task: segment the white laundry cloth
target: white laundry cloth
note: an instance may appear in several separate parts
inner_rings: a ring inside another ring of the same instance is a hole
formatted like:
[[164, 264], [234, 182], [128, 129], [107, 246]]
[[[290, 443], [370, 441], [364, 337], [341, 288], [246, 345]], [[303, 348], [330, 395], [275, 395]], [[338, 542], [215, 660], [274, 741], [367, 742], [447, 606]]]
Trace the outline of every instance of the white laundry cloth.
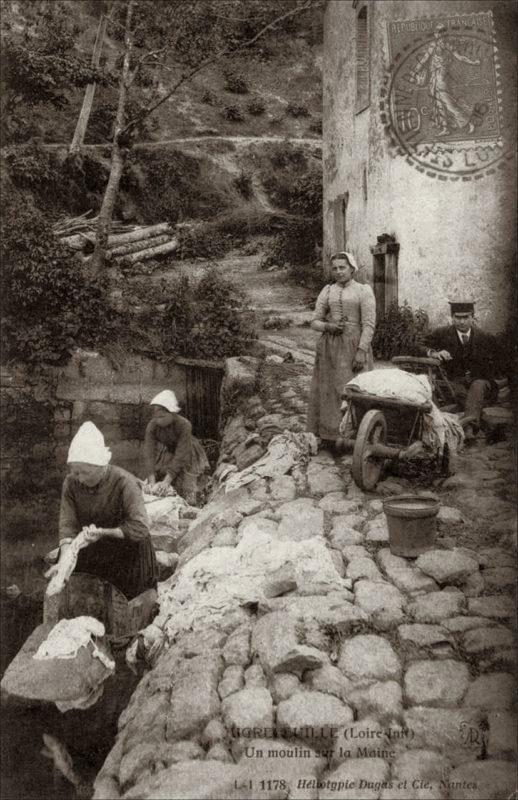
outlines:
[[345, 386], [356, 389], [360, 392], [382, 397], [404, 400], [410, 402], [424, 405], [432, 400], [432, 389], [428, 376], [410, 373], [399, 369], [378, 369], [358, 374], [349, 381]]
[[277, 434], [270, 440], [267, 451], [262, 457], [240, 472], [232, 472], [224, 483], [226, 493], [232, 490], [251, 482], [259, 477], [267, 477], [271, 478], [286, 474], [297, 464], [302, 465], [308, 460], [310, 455], [316, 455], [318, 448], [318, 443], [314, 433], [296, 433], [286, 430], [281, 434]]
[[100, 621], [90, 616], [81, 616], [70, 619], [61, 619], [52, 629], [45, 640], [41, 644], [33, 657], [38, 660], [51, 659], [70, 659], [75, 658], [80, 648], [85, 647], [91, 642], [93, 646], [92, 655], [100, 660], [105, 667], [110, 670], [115, 670], [115, 662], [99, 649], [93, 639], [94, 636], [101, 637], [105, 635], [105, 627]]
[[[443, 453], [445, 444], [447, 444], [451, 454], [455, 454], [464, 440], [464, 432], [456, 415], [441, 411], [432, 401], [432, 387], [427, 376], [407, 372], [397, 369], [379, 369], [357, 375], [345, 385], [357, 389], [360, 394], [365, 393], [380, 397], [403, 400], [425, 406], [431, 403], [431, 409], [423, 414], [423, 444], [440, 457]], [[342, 407], [344, 414], [339, 430], [342, 437], [349, 438], [354, 434], [350, 410], [350, 403], [346, 401]]]
[[56, 572], [49, 582], [46, 591], [46, 596], [52, 596], [60, 593], [70, 578], [75, 568], [80, 550], [87, 546], [94, 540], [89, 533], [87, 528], [84, 528], [72, 541], [60, 556]]

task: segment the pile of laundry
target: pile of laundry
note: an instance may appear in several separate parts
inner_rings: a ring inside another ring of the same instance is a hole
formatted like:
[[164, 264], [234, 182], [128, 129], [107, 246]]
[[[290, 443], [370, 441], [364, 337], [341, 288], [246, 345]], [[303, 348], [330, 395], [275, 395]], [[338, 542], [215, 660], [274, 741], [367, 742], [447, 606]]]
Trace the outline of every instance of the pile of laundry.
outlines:
[[317, 438], [311, 433], [296, 433], [286, 430], [284, 432], [276, 435], [269, 442], [267, 452], [260, 458], [244, 470], [238, 471], [236, 466], [224, 463], [219, 466], [214, 478], [223, 486], [226, 493], [250, 483], [259, 478], [272, 478], [289, 473], [306, 465], [311, 455], [316, 455], [318, 448]]
[[[366, 394], [414, 403], [424, 409], [423, 420], [423, 444], [435, 454], [441, 456], [447, 443], [450, 454], [455, 455], [464, 440], [464, 432], [457, 415], [441, 411], [432, 401], [432, 387], [427, 375], [411, 373], [395, 368], [393, 369], [380, 369], [358, 374], [346, 384], [347, 388]], [[350, 404], [346, 401], [342, 407], [344, 414], [340, 428], [341, 435], [347, 438], [353, 434]]]

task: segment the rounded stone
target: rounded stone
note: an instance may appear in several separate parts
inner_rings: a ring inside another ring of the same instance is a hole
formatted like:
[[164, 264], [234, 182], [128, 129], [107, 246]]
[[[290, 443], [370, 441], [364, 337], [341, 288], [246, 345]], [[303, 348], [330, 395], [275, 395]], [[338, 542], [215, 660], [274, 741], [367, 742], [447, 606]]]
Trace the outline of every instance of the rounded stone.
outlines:
[[277, 710], [277, 727], [287, 729], [291, 735], [311, 739], [315, 730], [327, 732], [329, 738], [332, 730], [336, 731], [343, 729], [345, 725], [353, 721], [353, 713], [351, 709], [340, 701], [337, 697], [317, 691], [299, 691], [286, 700], [279, 703]]
[[508, 673], [494, 673], [479, 676], [470, 686], [468, 690], [464, 701], [464, 705], [474, 707], [490, 709], [509, 709], [514, 705], [516, 698], [516, 689], [514, 676]]
[[456, 706], [462, 699], [467, 689], [469, 681], [469, 672], [467, 667], [464, 663], [450, 659], [438, 661], [419, 661], [411, 665], [404, 676], [404, 686], [406, 697], [411, 704], [424, 706], [445, 707]]
[[388, 640], [380, 636], [369, 634], [355, 636], [345, 641], [342, 646], [338, 666], [345, 675], [355, 681], [370, 680], [381, 680], [398, 679], [401, 672], [401, 667], [399, 659]]

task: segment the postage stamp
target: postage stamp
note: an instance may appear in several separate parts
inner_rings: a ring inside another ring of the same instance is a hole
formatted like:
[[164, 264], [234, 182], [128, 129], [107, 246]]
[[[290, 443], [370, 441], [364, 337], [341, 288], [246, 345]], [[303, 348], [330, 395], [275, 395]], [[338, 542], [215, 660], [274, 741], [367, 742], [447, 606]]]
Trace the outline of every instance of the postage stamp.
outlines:
[[397, 152], [405, 156], [410, 163], [435, 177], [469, 180], [495, 169], [507, 156], [502, 135], [502, 93], [499, 81], [499, 64], [491, 11], [471, 14], [387, 22], [390, 60], [391, 66], [386, 78], [380, 105], [383, 123]]

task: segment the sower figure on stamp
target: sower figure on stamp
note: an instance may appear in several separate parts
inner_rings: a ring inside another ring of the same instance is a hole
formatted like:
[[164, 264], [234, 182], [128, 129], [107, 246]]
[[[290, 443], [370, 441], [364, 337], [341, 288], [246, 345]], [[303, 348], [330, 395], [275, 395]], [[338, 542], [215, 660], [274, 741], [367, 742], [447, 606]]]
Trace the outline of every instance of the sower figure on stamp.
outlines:
[[426, 344], [418, 348], [418, 354], [440, 359], [453, 388], [457, 402], [464, 410], [463, 423], [466, 441], [473, 441], [478, 433], [483, 406], [496, 402], [498, 388], [495, 381], [500, 371], [497, 344], [495, 338], [474, 326], [474, 302], [450, 302], [452, 324], [433, 330], [426, 339]]
[[335, 443], [339, 435], [339, 427], [342, 417], [341, 409], [343, 388], [356, 372], [373, 368], [371, 344], [375, 326], [375, 299], [371, 287], [354, 281], [354, 276], [358, 268], [353, 256], [346, 252], [338, 252], [331, 257], [332, 277], [335, 282], [323, 288], [317, 299], [311, 328], [322, 333], [317, 343], [315, 362], [311, 386], [308, 412], [307, 429], [322, 440]]

